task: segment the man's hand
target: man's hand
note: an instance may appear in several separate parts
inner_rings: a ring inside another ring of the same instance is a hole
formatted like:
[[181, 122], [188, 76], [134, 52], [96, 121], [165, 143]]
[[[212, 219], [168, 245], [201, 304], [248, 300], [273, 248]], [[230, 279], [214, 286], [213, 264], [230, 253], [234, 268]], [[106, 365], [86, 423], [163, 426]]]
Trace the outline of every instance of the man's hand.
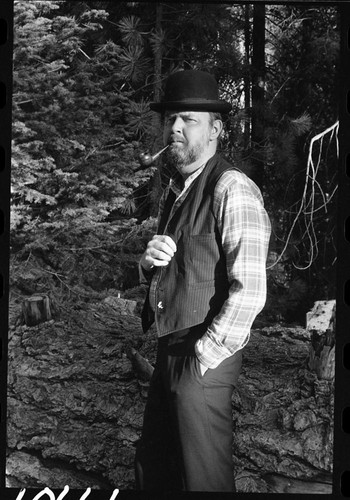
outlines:
[[167, 235], [156, 235], [148, 242], [147, 248], [142, 257], [140, 263], [143, 268], [147, 271], [156, 266], [167, 266], [176, 252], [176, 245], [172, 238]]

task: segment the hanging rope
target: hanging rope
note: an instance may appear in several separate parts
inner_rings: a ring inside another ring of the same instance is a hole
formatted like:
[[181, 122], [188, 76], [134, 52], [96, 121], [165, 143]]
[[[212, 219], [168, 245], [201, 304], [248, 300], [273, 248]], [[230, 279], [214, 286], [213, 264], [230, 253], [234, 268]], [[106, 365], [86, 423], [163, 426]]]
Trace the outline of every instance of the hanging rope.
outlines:
[[[318, 255], [318, 243], [314, 225], [314, 214], [323, 208], [327, 214], [327, 206], [333, 197], [337, 189], [337, 185], [330, 195], [326, 195], [316, 178], [320, 167], [323, 149], [323, 143], [325, 136], [330, 133], [329, 144], [335, 135], [337, 158], [339, 158], [339, 144], [338, 140], [339, 120], [329, 128], [313, 137], [310, 142], [307, 164], [303, 194], [297, 212], [287, 236], [284, 246], [279, 256], [267, 269], [273, 268], [277, 263], [281, 261], [290, 242], [293, 231], [300, 217], [304, 216], [305, 226], [305, 230], [304, 235], [310, 243], [310, 257], [309, 261], [304, 267], [300, 267], [293, 263], [294, 267], [300, 270], [305, 270], [309, 268]], [[320, 193], [323, 201], [321, 206], [315, 208], [315, 201], [316, 187]], [[319, 150], [316, 165], [314, 161], [314, 145], [319, 140]]]

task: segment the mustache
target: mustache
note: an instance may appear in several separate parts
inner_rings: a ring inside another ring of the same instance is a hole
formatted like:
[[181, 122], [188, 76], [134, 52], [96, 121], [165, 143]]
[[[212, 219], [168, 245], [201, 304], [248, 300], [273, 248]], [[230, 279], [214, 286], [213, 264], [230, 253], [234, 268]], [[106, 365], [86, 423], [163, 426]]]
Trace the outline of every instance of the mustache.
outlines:
[[175, 135], [171, 135], [169, 138], [167, 143], [170, 145], [176, 142], [185, 143], [185, 141], [183, 137]]

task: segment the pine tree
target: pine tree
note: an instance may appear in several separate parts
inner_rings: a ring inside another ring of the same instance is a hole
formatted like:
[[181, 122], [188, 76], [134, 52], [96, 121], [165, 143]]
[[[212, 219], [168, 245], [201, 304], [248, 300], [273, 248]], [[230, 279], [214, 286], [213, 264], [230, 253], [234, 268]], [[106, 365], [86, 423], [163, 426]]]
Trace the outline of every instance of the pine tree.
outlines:
[[[279, 5], [266, 7], [264, 32], [267, 39], [259, 45], [266, 50], [258, 56], [266, 65], [263, 89], [265, 101], [260, 122], [265, 125], [258, 141], [254, 133], [259, 101], [253, 91], [259, 87], [254, 75], [253, 29], [257, 27], [251, 6], [222, 4], [160, 4], [137, 2], [114, 2], [89, 0], [83, 1], [15, 1], [13, 168], [12, 183], [12, 251], [16, 259], [40, 256], [54, 273], [62, 272], [63, 280], [103, 287], [125, 287], [125, 267], [135, 270], [137, 258], [130, 249], [141, 252], [147, 235], [153, 226], [162, 182], [167, 182], [170, 174], [160, 160], [155, 166], [136, 173], [138, 152], [146, 150], [155, 151], [162, 146], [159, 116], [149, 111], [149, 101], [159, 99], [164, 80], [172, 71], [189, 68], [204, 69], [213, 73], [219, 84], [221, 97], [232, 102], [233, 112], [226, 122], [221, 147], [224, 156], [252, 176], [257, 153], [263, 161], [264, 180], [260, 182], [268, 211], [273, 221], [274, 233], [273, 250], [280, 251], [291, 227], [305, 181], [308, 141], [336, 120], [336, 101], [334, 81], [338, 43], [336, 10], [330, 6], [321, 9]], [[309, 270], [310, 280], [322, 275], [318, 281], [330, 291], [334, 251], [332, 238], [335, 155], [329, 148], [327, 158], [323, 159], [317, 175], [316, 205], [321, 207], [324, 192], [329, 193], [328, 216], [312, 219], [323, 251]], [[288, 271], [293, 262], [304, 264], [311, 250], [301, 239], [307, 227], [301, 219], [286, 252], [286, 273], [296, 279], [304, 275]]]
[[[134, 156], [140, 145], [140, 132], [135, 125], [138, 112], [129, 96], [132, 92], [124, 90], [126, 74], [119, 62], [124, 53], [122, 47], [109, 40], [95, 47], [88, 43], [109, 16], [105, 10], [82, 10], [78, 16], [67, 15], [61, 2], [19, 2], [15, 3], [14, 86], [14, 122], [12, 188], [12, 252], [15, 257], [41, 256], [49, 266], [61, 271], [64, 261], [67, 280], [92, 282], [107, 279], [113, 286], [108, 263], [95, 257], [112, 254], [117, 242], [126, 230], [112, 230], [109, 217], [122, 217], [134, 211], [133, 191], [149, 178], [149, 174], [133, 172], [138, 165]], [[92, 269], [88, 279], [81, 270], [87, 265]], [[119, 285], [118, 270], [116, 278]]]

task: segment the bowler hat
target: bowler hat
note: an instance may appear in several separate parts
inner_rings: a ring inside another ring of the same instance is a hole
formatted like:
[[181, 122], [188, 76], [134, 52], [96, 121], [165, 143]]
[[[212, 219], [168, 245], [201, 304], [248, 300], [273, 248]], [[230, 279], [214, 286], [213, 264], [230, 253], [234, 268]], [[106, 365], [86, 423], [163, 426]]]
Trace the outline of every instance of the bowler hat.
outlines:
[[219, 99], [217, 82], [213, 76], [207, 72], [196, 70], [184, 70], [173, 73], [169, 76], [166, 83], [163, 97], [160, 102], [151, 102], [150, 107], [152, 111], [162, 112], [166, 110], [202, 111], [228, 113], [231, 109], [231, 104], [223, 100]]

